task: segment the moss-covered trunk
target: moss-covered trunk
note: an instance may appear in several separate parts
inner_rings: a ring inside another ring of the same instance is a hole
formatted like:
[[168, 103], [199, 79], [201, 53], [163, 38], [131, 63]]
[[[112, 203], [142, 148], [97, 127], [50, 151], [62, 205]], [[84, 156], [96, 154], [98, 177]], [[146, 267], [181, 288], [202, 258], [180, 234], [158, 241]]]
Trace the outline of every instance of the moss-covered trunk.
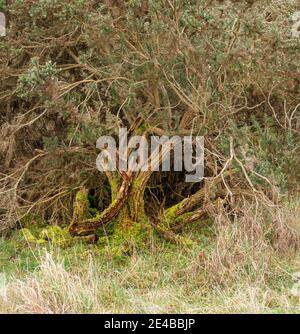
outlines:
[[88, 190], [84, 187], [77, 192], [74, 203], [74, 209], [73, 218], [69, 230], [72, 235], [83, 236], [91, 234], [99, 234], [109, 226], [109, 230], [120, 239], [122, 238], [126, 241], [128, 239], [140, 241], [142, 235], [146, 230], [149, 231], [150, 223], [145, 214], [143, 197], [145, 188], [135, 179], [122, 180], [118, 173], [109, 173], [108, 178], [111, 189], [111, 204], [103, 212], [99, 212], [92, 218], [89, 212]]
[[[106, 232], [108, 227], [113, 240], [117, 240], [118, 243], [133, 241], [136, 243], [145, 242], [145, 235], [152, 231], [154, 225], [157, 232], [169, 240], [186, 244], [190, 244], [190, 240], [186, 240], [175, 233], [180, 227], [199, 220], [205, 215], [207, 211], [204, 205], [204, 198], [208, 198], [207, 194], [213, 194], [210, 200], [215, 200], [221, 195], [216, 187], [222, 179], [220, 176], [207, 184], [196, 193], [184, 199], [179, 203], [167, 209], [161, 214], [156, 217], [152, 223], [145, 213], [144, 195], [147, 185], [152, 174], [151, 170], [135, 172], [131, 171], [125, 172], [119, 171], [106, 173], [111, 189], [111, 203], [104, 211], [100, 212], [93, 216], [90, 215], [88, 196], [88, 190], [84, 188], [77, 193], [74, 204], [74, 210], [73, 219], [69, 229], [71, 234], [75, 236], [83, 236], [93, 234], [101, 234], [102, 231]], [[161, 165], [172, 149], [172, 145], [165, 145], [161, 151], [153, 151], [149, 159], [150, 160], [154, 170]], [[129, 135], [137, 134], [146, 136], [153, 131], [157, 132], [157, 129], [147, 128], [139, 117], [129, 131]], [[230, 175], [226, 171], [223, 176]], [[128, 153], [132, 152], [129, 148]]]

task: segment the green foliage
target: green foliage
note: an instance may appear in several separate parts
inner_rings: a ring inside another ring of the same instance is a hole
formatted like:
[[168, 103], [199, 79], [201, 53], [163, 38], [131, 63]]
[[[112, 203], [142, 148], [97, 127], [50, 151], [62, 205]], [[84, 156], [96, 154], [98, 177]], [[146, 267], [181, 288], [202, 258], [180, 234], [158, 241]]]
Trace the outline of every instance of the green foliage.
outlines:
[[62, 3], [61, 1], [57, 0], [39, 0], [34, 2], [30, 9], [29, 13], [31, 17], [41, 20], [49, 18], [51, 19], [53, 16], [63, 22], [65, 20], [72, 19], [75, 13], [82, 9], [85, 3], [85, 0], [77, 0], [75, 1]]
[[259, 123], [253, 115], [250, 119], [252, 124], [246, 125], [239, 127], [233, 122], [223, 135], [218, 140], [220, 148], [226, 156], [230, 156], [230, 138], [235, 137], [234, 147], [236, 155], [243, 163], [250, 175], [250, 177], [254, 184], [268, 187], [267, 181], [252, 173], [253, 171], [268, 178], [271, 182], [279, 188], [282, 193], [294, 188], [300, 181], [300, 175], [298, 166], [299, 158], [295, 153], [299, 147], [299, 136], [290, 130], [286, 131], [282, 131], [278, 130], [272, 118], [266, 120], [264, 126]]
[[4, 0], [0, 0], [0, 11], [4, 11], [6, 8], [6, 1]]
[[[291, 36], [291, 15], [298, 9], [291, 2], [265, 1], [189, 1], [179, 0], [167, 2], [162, 0], [137, 1], [51, 0], [16, 0], [7, 5], [10, 17], [9, 38], [1, 39], [0, 59], [3, 78], [1, 82], [0, 133], [4, 133], [5, 145], [0, 145], [1, 162], [11, 156], [11, 166], [20, 166], [40, 152], [48, 153], [44, 158], [35, 160], [26, 171], [18, 186], [16, 199], [28, 194], [22, 203], [34, 203], [33, 208], [55, 223], [70, 220], [75, 192], [82, 183], [97, 191], [97, 201], [102, 203], [101, 208], [106, 207], [110, 199], [102, 178], [94, 167], [97, 152], [94, 148], [96, 140], [102, 133], [115, 135], [120, 125], [129, 127], [139, 113], [154, 127], [162, 128], [167, 134], [183, 134], [205, 135], [207, 145], [206, 174], [210, 176], [221, 171], [230, 154], [228, 137], [232, 137], [236, 154], [245, 166], [253, 183], [268, 194], [270, 185], [254, 171], [268, 179], [283, 192], [296, 192], [299, 187], [299, 141], [296, 134], [299, 129], [299, 81], [295, 73], [299, 72], [299, 40]], [[169, 188], [180, 197], [189, 195], [190, 190], [174, 182]], [[241, 173], [230, 181], [229, 188], [237, 183], [242, 189], [250, 186]], [[88, 209], [93, 217], [98, 208]], [[4, 212], [11, 212], [5, 203]]]
[[60, 145], [59, 140], [60, 139], [56, 136], [52, 137], [44, 137], [43, 140], [43, 145], [46, 150], [49, 151], [53, 150], [53, 151], [59, 147]]
[[45, 84], [48, 82], [57, 80], [57, 75], [58, 75], [55, 64], [52, 63], [52, 61], [48, 61], [45, 65], [40, 65], [38, 58], [31, 58], [31, 67], [28, 72], [20, 76], [18, 82], [17, 86], [16, 91], [19, 97], [24, 98], [28, 98], [36, 96], [41, 96], [46, 93], [44, 92]]

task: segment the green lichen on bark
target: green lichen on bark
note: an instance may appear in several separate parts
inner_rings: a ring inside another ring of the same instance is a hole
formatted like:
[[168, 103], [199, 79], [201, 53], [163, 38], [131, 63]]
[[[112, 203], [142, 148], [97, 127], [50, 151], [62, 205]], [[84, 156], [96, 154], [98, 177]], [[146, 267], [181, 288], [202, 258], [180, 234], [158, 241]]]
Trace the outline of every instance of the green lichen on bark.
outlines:
[[93, 217], [93, 215], [97, 216], [97, 210], [92, 213], [88, 196], [88, 189], [84, 187], [83, 187], [76, 193], [75, 198], [75, 200], [73, 206], [73, 216], [69, 229], [71, 229], [74, 224], [76, 224], [80, 223], [85, 220]]
[[85, 188], [81, 188], [76, 194], [75, 199], [73, 213], [73, 220], [76, 221], [81, 221], [86, 218], [90, 216], [90, 215], [89, 211], [90, 207], [88, 196], [88, 190]]

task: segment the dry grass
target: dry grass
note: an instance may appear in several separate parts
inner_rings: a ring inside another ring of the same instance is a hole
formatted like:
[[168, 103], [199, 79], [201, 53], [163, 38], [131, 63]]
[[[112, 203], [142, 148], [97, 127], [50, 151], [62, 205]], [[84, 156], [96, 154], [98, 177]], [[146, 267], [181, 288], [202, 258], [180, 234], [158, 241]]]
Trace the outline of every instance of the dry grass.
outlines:
[[[186, 250], [160, 242], [154, 243], [152, 251], [143, 251], [123, 261], [105, 258], [96, 246], [76, 245], [66, 250], [53, 248], [43, 249], [35, 249], [33, 255], [38, 264], [34, 270], [29, 265], [30, 260], [27, 255], [25, 269], [15, 268], [12, 275], [8, 274], [6, 288], [2, 287], [0, 301], [0, 313], [300, 313], [300, 282], [299, 277], [300, 261], [298, 253], [286, 252], [284, 257], [280, 249], [268, 242], [268, 231], [257, 230], [256, 225], [262, 226], [258, 216], [256, 222], [248, 216], [248, 226], [246, 230], [244, 218], [229, 224], [222, 221], [222, 229], [208, 227], [199, 234], [199, 246]], [[292, 223], [294, 228], [299, 228], [299, 203], [295, 203], [279, 212], [288, 212], [288, 221]], [[192, 229], [186, 233], [194, 234], [196, 232]], [[2, 243], [0, 250], [5, 248]]]
[[83, 267], [68, 271], [61, 262], [54, 260], [52, 254], [46, 253], [40, 260], [39, 270], [33, 273], [27, 273], [23, 279], [14, 279], [7, 284], [6, 296], [0, 299], [0, 313], [245, 313], [300, 312], [299, 300], [292, 296], [292, 291], [290, 287], [280, 288], [273, 288], [262, 282], [248, 282], [238, 277], [236, 286], [221, 288], [217, 286], [213, 289], [210, 289], [191, 275], [190, 281], [183, 282], [176, 279], [178, 268], [173, 269], [160, 267], [151, 269], [151, 259], [149, 264], [146, 259], [138, 258], [132, 260], [129, 266], [121, 270], [111, 268], [106, 270], [100, 269], [95, 261], [90, 258]]

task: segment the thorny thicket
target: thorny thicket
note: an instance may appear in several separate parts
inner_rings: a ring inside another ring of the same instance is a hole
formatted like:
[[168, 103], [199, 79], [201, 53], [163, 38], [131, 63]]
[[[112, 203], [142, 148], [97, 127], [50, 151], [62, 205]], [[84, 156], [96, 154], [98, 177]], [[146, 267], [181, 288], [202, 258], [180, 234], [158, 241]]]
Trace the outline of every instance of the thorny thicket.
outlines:
[[[299, 40], [291, 36], [291, 16], [298, 8], [293, 2], [274, 0], [231, 1], [133, 0], [129, 1], [107, 0], [71, 0], [62, 2], [57, 0], [19, 0], [1, 4], [8, 18], [8, 37], [0, 40], [0, 95], [0, 161], [1, 167], [0, 228], [3, 232], [16, 224], [41, 219], [48, 224], [69, 225], [72, 221], [71, 232], [76, 235], [91, 233], [110, 222], [123, 222], [126, 228], [139, 221], [148, 226], [152, 226], [171, 240], [181, 240], [176, 233], [186, 224], [200, 220], [205, 216], [217, 220], [221, 212], [232, 222], [235, 218], [247, 215], [244, 207], [266, 207], [272, 213], [260, 223], [272, 224], [277, 239], [285, 235], [294, 240], [295, 235], [282, 219], [276, 218], [276, 208], [284, 198], [297, 194], [299, 190], [299, 88]], [[95, 142], [100, 135], [107, 134], [116, 135], [120, 126], [125, 126], [139, 133], [175, 135], [193, 134], [205, 136], [205, 182], [193, 185], [185, 184], [180, 173], [162, 173], [131, 175], [118, 174], [101, 175], [95, 168], [96, 155]]]

